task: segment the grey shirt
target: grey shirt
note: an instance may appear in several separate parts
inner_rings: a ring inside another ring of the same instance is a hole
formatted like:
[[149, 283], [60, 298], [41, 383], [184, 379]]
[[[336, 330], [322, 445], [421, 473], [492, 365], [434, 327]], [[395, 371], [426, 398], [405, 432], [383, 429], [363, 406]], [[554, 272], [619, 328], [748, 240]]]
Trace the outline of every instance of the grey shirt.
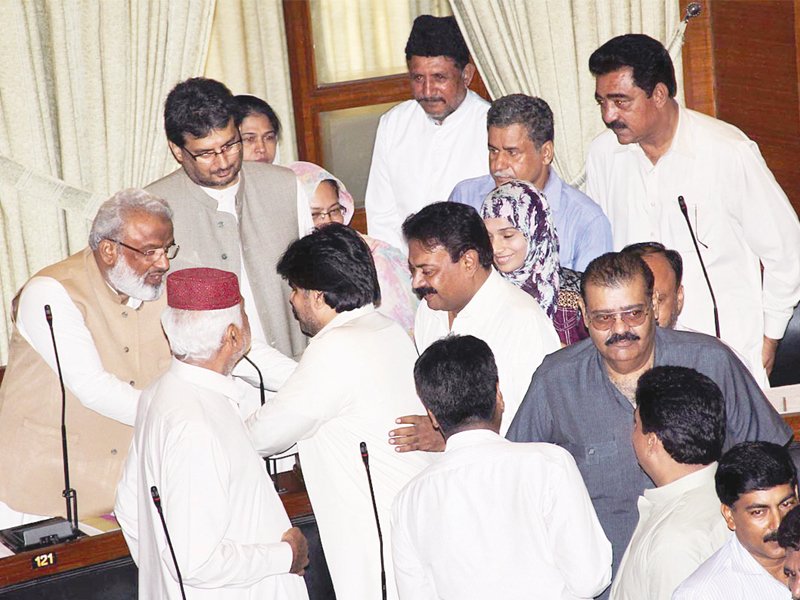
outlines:
[[[613, 547], [613, 568], [615, 573], [638, 520], [637, 498], [653, 484], [639, 466], [631, 442], [634, 407], [616, 388], [608, 377], [601, 356], [590, 338], [548, 355], [534, 374], [529, 388], [507, 434], [509, 440], [521, 442], [551, 442], [563, 447], [573, 455], [581, 472], [601, 523]], [[772, 407], [747, 369], [727, 346], [712, 337], [703, 334], [656, 328], [654, 366], [667, 365], [691, 367], [706, 375], [718, 384], [724, 396], [727, 414], [727, 434], [724, 450], [742, 441], [769, 441], [784, 445], [791, 439], [792, 431]]]

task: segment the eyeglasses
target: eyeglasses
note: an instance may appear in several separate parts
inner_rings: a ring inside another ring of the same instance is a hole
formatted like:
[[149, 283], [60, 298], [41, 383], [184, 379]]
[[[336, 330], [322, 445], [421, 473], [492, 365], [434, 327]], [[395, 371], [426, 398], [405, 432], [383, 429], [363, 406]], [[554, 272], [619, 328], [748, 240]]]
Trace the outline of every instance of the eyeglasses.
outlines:
[[323, 221], [327, 217], [331, 220], [338, 218], [343, 216], [345, 209], [341, 206], [337, 206], [327, 211], [316, 212], [312, 212], [312, 219], [315, 223]]
[[149, 262], [155, 262], [166, 256], [169, 261], [175, 258], [179, 250], [180, 246], [174, 243], [174, 242], [163, 248], [158, 248], [146, 250], [141, 250], [117, 240], [106, 238], [108, 240], [144, 256], [145, 260]]
[[649, 311], [649, 307], [644, 306], [622, 311], [607, 313], [592, 314], [588, 317], [590, 322], [597, 330], [609, 330], [616, 322], [617, 318], [620, 318], [624, 324], [630, 327], [635, 327], [643, 324]]
[[196, 154], [192, 153], [182, 145], [182, 149], [196, 161], [206, 164], [209, 164], [215, 160], [218, 155], [233, 156], [239, 154], [242, 148], [242, 140], [241, 138], [235, 141], [223, 145], [219, 150], [209, 150]]

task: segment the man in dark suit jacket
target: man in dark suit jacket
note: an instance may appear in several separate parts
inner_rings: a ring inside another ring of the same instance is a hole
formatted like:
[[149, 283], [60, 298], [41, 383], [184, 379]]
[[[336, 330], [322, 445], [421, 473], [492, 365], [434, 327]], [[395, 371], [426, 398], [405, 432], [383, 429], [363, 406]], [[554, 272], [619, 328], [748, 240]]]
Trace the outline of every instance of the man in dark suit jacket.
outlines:
[[287, 356], [298, 357], [306, 347], [306, 340], [293, 317], [288, 300], [289, 288], [276, 273], [275, 265], [286, 247], [298, 237], [298, 188], [295, 176], [290, 170], [278, 166], [249, 162], [243, 165], [242, 143], [232, 94], [224, 84], [210, 79], [192, 78], [178, 84], [168, 95], [165, 106], [165, 127], [170, 149], [182, 168], [149, 185], [146, 190], [168, 200], [174, 212], [175, 238], [181, 240], [181, 258], [174, 263], [174, 270], [202, 266], [231, 271], [238, 275], [254, 338], [262, 340]]

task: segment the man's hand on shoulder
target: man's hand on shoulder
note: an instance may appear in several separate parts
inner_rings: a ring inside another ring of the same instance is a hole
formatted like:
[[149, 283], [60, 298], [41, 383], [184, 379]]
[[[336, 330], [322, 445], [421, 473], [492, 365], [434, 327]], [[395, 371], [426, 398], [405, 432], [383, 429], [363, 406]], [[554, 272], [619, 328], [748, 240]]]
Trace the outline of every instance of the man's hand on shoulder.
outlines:
[[290, 573], [302, 576], [305, 569], [309, 564], [307, 540], [299, 528], [293, 527], [283, 534], [281, 541], [286, 542], [291, 546], [293, 556]]
[[766, 336], [763, 337], [762, 356], [762, 364], [768, 376], [770, 375], [774, 367], [776, 352], [780, 340], [773, 339]]
[[411, 415], [398, 418], [395, 422], [408, 426], [389, 431], [389, 444], [394, 445], [397, 452], [406, 452], [418, 450], [433, 452], [442, 452], [445, 447], [445, 441], [440, 431], [434, 428], [430, 418], [426, 415]]

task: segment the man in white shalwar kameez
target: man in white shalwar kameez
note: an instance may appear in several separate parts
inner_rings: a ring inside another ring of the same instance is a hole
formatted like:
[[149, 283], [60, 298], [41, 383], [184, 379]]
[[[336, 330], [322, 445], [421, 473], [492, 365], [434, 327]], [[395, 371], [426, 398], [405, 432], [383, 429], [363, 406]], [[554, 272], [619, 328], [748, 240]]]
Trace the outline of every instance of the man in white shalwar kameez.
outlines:
[[[149, 599], [181, 599], [180, 574], [187, 598], [301, 600], [309, 598], [301, 574], [308, 563], [307, 542], [298, 528], [293, 529], [262, 462], [252, 447], [238, 408], [249, 386], [230, 377], [230, 371], [250, 346], [250, 330], [235, 274], [214, 269], [201, 268], [180, 270], [167, 278], [168, 305], [161, 319], [174, 357], [168, 372], [143, 392], [136, 421], [134, 438], [118, 490], [115, 512], [139, 571], [139, 597]], [[176, 569], [160, 518], [151, 496], [151, 485], [159, 491], [164, 515], [175, 554]]]
[[475, 73], [475, 66], [469, 62], [469, 52], [454, 17], [438, 17], [422, 14], [414, 21], [405, 50], [411, 90], [413, 98], [399, 104], [381, 116], [376, 135], [365, 199], [368, 234], [405, 251], [401, 227], [406, 216], [434, 202], [447, 200], [454, 186], [462, 180], [489, 174], [486, 119], [489, 103], [468, 88]]
[[660, 42], [641, 34], [628, 34], [611, 39], [592, 54], [588, 65], [596, 80], [595, 97], [608, 130], [590, 144], [586, 164], [586, 193], [602, 207], [611, 224], [615, 251], [634, 242], [657, 241], [680, 252], [683, 258], [686, 299], [681, 318], [682, 326], [714, 336], [715, 324], [711, 295], [700, 261], [701, 255], [718, 305], [720, 338], [743, 356], [754, 377], [763, 388], [774, 363], [775, 352], [800, 297], [800, 224], [796, 213], [752, 140], [732, 125], [680, 106], [675, 99], [677, 88], [671, 57]]
[[375, 310], [381, 296], [369, 249], [354, 230], [332, 223], [291, 244], [276, 268], [292, 287], [291, 303], [302, 330], [312, 339], [293, 375], [270, 401], [246, 421], [254, 444], [261, 453], [269, 456], [297, 442], [308, 494], [312, 503], [336, 596], [341, 599], [381, 598], [379, 543], [366, 473], [358, 445], [367, 442], [377, 505], [383, 533], [388, 598], [397, 598], [390, 552], [389, 512], [393, 498], [406, 482], [427, 465], [430, 459], [421, 453], [398, 454], [387, 444], [385, 434], [398, 415], [423, 409], [414, 390], [413, 365], [417, 355], [408, 336], [401, 327]]
[[451, 335], [432, 343], [417, 360], [414, 372], [417, 390], [432, 420], [448, 441], [440, 460], [418, 475], [397, 495], [392, 513], [393, 553], [400, 600], [482, 600], [499, 597], [505, 600], [572, 600], [593, 598], [608, 585], [611, 575], [611, 546], [603, 531], [576, 463], [566, 450], [551, 444], [509, 442], [498, 434], [504, 407], [494, 356], [486, 342], [470, 335]]

